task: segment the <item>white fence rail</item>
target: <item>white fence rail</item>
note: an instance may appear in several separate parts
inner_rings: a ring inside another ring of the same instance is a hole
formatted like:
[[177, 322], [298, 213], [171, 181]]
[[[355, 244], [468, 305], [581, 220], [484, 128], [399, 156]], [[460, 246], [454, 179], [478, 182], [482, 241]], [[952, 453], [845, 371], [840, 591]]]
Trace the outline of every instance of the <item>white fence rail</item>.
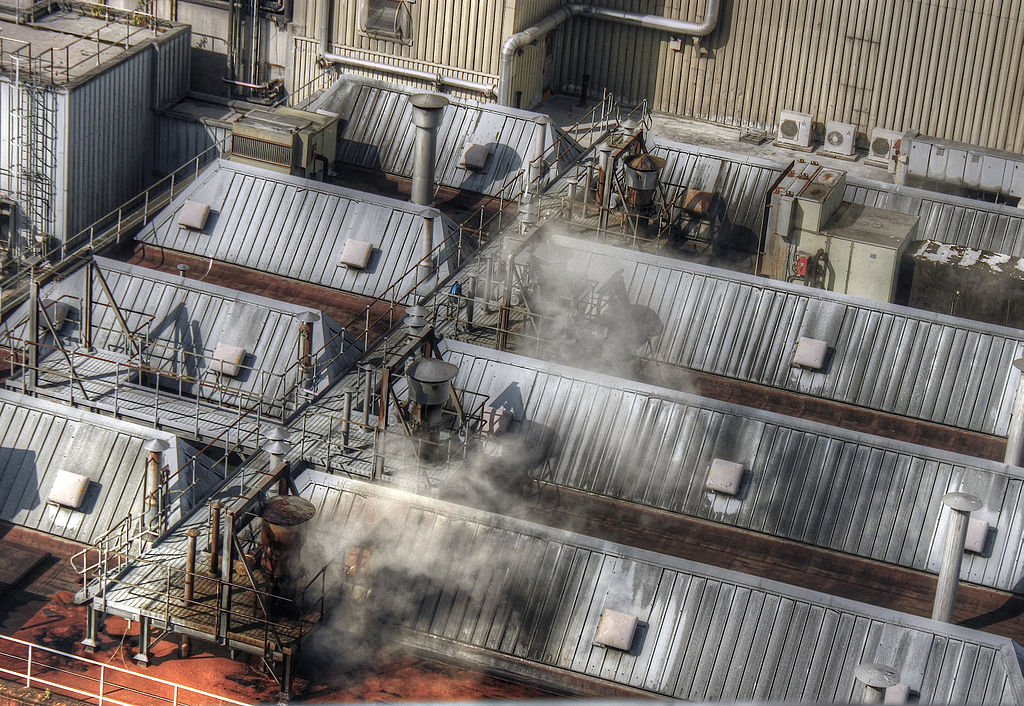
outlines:
[[154, 677], [138, 672], [98, 662], [15, 638], [0, 635], [0, 675], [32, 688], [41, 689], [104, 706], [150, 706], [157, 704], [204, 706], [211, 705], [249, 706], [248, 702], [233, 699]]

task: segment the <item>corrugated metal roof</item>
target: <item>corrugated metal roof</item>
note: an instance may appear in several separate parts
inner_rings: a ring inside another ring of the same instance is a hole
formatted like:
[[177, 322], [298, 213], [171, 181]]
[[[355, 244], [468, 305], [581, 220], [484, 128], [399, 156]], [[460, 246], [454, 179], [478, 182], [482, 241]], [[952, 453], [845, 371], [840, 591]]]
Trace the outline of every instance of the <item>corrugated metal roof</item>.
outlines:
[[[319, 311], [104, 258], [96, 257], [96, 263], [119, 306], [128, 327], [148, 342], [143, 358], [150, 367], [207, 383], [199, 394], [232, 405], [233, 396], [213, 389], [213, 385], [268, 401], [278, 400], [298, 381], [299, 314], [314, 313], [320, 317], [313, 326], [312, 352], [321, 351], [316, 361], [320, 375], [317, 388], [321, 390], [353, 364], [361, 354], [361, 345], [344, 332], [341, 326]], [[96, 349], [127, 352], [125, 337], [94, 273], [93, 344]], [[46, 286], [41, 296], [65, 301], [77, 311], [60, 331], [61, 336], [77, 346], [82, 340], [80, 321], [86, 269], [82, 267], [66, 279]], [[244, 369], [236, 376], [218, 376], [210, 367], [211, 356], [219, 343], [245, 348]], [[27, 310], [27, 303], [11, 315], [10, 322], [24, 322]], [[63, 366], [63, 357], [53, 352], [48, 357]], [[183, 384], [182, 393], [193, 394], [193, 384]], [[176, 388], [176, 382], [164, 381]]]
[[727, 227], [749, 229], [756, 238], [760, 232], [764, 217], [766, 196], [771, 185], [782, 173], [786, 165], [681, 143], [655, 139], [649, 146], [651, 153], [666, 159], [661, 181], [664, 188], [666, 201], [671, 203], [682, 196], [681, 192], [688, 189], [712, 192], [722, 199], [728, 221]]
[[[415, 267], [422, 257], [421, 240], [427, 217], [434, 222], [433, 242], [436, 247], [457, 228], [453, 222], [433, 209], [220, 159], [209, 167], [136, 237], [145, 243], [361, 295], [384, 296], [393, 282], [400, 281], [397, 294], [403, 294], [416, 285]], [[343, 247], [349, 238], [371, 243], [375, 250], [365, 270], [352, 270], [339, 263]], [[178, 215], [187, 199], [210, 205], [211, 213], [203, 232], [191, 230], [178, 224]], [[428, 281], [428, 285], [448, 276], [454, 258], [455, 239], [437, 257], [442, 262]]]
[[919, 216], [918, 237], [978, 249], [982, 249], [1013, 256], [1024, 256], [1024, 211], [1018, 208], [948, 195], [915, 188], [896, 186], [863, 179], [848, 177], [844, 196], [845, 200]]
[[[1024, 549], [1024, 516], [1017, 510], [1024, 486], [1024, 469], [833, 427], [449, 340], [443, 343], [445, 359], [460, 367], [455, 386], [476, 393], [472, 400], [523, 399], [518, 421], [532, 448], [544, 434], [554, 432], [556, 442], [540, 473], [545, 480], [564, 486], [923, 571], [938, 572], [945, 533], [945, 516], [940, 517], [941, 497], [948, 491], [966, 491], [982, 498], [985, 506], [971, 516], [986, 520], [995, 531], [985, 554], [966, 554], [962, 570], [962, 579], [1004, 590], [1021, 590], [1024, 569], [1018, 560]], [[747, 487], [735, 498], [719, 495], [704, 488], [710, 464], [714, 457], [744, 464]]]
[[[444, 186], [493, 196], [534, 157], [533, 147], [539, 114], [471, 100], [449, 97], [450, 102], [438, 131], [436, 181]], [[421, 91], [347, 75], [337, 82], [310, 106], [310, 110], [323, 109], [339, 114], [344, 122], [339, 134], [337, 159], [342, 162], [406, 177], [413, 175], [413, 150], [415, 134], [409, 97]], [[546, 128], [545, 145], [555, 149], [549, 155], [561, 154], [554, 172], [561, 172], [574, 163], [583, 153], [583, 149], [561, 129], [549, 121]], [[468, 142], [490, 145], [491, 154], [482, 170], [471, 170], [461, 166], [462, 151]]]
[[[674, 698], [731, 701], [793, 700], [850, 702], [860, 696], [852, 671], [861, 662], [885, 662], [900, 671], [901, 679], [927, 703], [1020, 703], [1024, 698], [1024, 684], [1015, 644], [1009, 639], [859, 603], [763, 579], [426, 498], [372, 484], [307, 470], [295, 479], [300, 492], [318, 508], [316, 531], [309, 534], [303, 554], [311, 563], [332, 563], [328, 576], [338, 577], [350, 546], [371, 546], [366, 568], [383, 570], [388, 586], [371, 600], [373, 638], [398, 640], [451, 657], [479, 649], [501, 659], [503, 669], [517, 670], [542, 665]], [[106, 593], [107, 612], [127, 616], [164, 616], [164, 599], [131, 586], [163, 585], [165, 566], [183, 566], [186, 526], [205, 527], [206, 513], [200, 510], [146, 553], [147, 564], [135, 564]], [[631, 654], [596, 646], [593, 641], [600, 616], [605, 607], [636, 615], [645, 627], [640, 647]]]
[[[323, 541], [323, 559], [341, 562], [346, 547], [379, 540], [366, 564], [390, 569], [390, 579], [402, 582], [400, 625], [437, 649], [467, 646], [675, 698], [718, 701], [802, 700], [850, 702], [860, 696], [852, 671], [860, 662], [882, 662], [897, 668], [903, 681], [927, 703], [1020, 703], [1024, 696], [1024, 678], [1010, 640], [703, 565], [314, 472], [307, 472], [296, 482], [319, 509], [320, 528], [333, 527]], [[606, 607], [637, 616], [647, 629], [641, 645], [630, 654], [593, 644], [599, 617]]]
[[[196, 449], [168, 433], [6, 391], [0, 391], [0, 519], [83, 543], [89, 543], [130, 513], [139, 515], [144, 489], [146, 453], [142, 445], [154, 438], [164, 439], [171, 447], [163, 455], [163, 463], [173, 475], [196, 455]], [[222, 480], [211, 459], [199, 455], [193, 468], [190, 464], [171, 486], [171, 522], [190, 511]], [[65, 470], [87, 476], [91, 482], [82, 507], [74, 510], [46, 502], [58, 470]]]
[[[921, 217], [916, 237], [1016, 256], [1024, 256], [1024, 214], [1017, 208], [915, 188], [885, 183], [848, 175], [844, 200]], [[680, 186], [714, 192], [723, 200], [730, 223], [752, 229], [755, 234], [760, 232], [768, 189], [787, 164], [656, 138], [651, 141], [651, 152], [666, 159], [663, 180], [668, 201], [676, 196]]]
[[[1006, 436], [1011, 404], [1020, 375], [1010, 364], [1024, 353], [1024, 336], [1017, 330], [750, 276], [574, 238], [552, 236], [556, 247], [543, 249], [542, 261], [557, 264], [559, 277], [578, 276], [600, 283], [621, 273], [630, 301], [654, 310], [665, 329], [656, 340], [649, 358], [701, 371], [983, 433]], [[825, 340], [831, 348], [831, 359], [822, 372], [790, 367], [796, 341], [802, 336]]]

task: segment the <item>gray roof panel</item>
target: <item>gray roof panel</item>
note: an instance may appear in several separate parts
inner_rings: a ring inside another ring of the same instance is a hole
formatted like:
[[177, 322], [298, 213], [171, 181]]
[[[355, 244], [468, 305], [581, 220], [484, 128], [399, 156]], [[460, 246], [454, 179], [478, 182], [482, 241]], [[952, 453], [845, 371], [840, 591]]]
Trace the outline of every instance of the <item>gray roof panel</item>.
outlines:
[[[974, 514], [995, 528], [991, 547], [986, 554], [966, 554], [961, 575], [967, 581], [1014, 592], [1024, 581], [1024, 569], [1016, 559], [1024, 549], [1024, 518], [1016, 507], [1024, 485], [1024, 472], [1019, 468], [802, 420], [449, 340], [443, 344], [446, 359], [460, 367], [456, 387], [474, 392], [476, 402], [498, 399], [515, 385], [524, 402], [525, 434], [554, 431], [556, 443], [542, 473], [543, 479], [567, 487], [923, 571], [937, 572], [946, 517], [939, 517], [940, 499], [945, 492], [960, 490], [980, 496], [985, 506]], [[746, 493], [732, 499], [709, 491], [703, 486], [713, 457], [742, 463], [747, 470]]]
[[[449, 103], [438, 131], [436, 177], [437, 183], [447, 187], [495, 196], [533, 157], [534, 136], [538, 114], [482, 102], [448, 96]], [[413, 175], [413, 151], [415, 131], [409, 97], [421, 91], [354, 76], [345, 76], [311, 104], [310, 109], [324, 109], [341, 115], [337, 155], [338, 161], [409, 178]], [[560, 172], [572, 165], [583, 153], [583, 149], [561, 129], [549, 121], [546, 131], [545, 145], [561, 156], [553, 171]], [[470, 141], [490, 145], [491, 154], [482, 170], [470, 170], [460, 165], [463, 148]]]
[[[196, 463], [171, 484], [169, 503], [172, 523], [197, 505], [222, 481], [214, 461], [174, 435], [4, 390], [0, 390], [0, 483], [0, 519], [82, 543], [90, 543], [129, 514], [138, 515], [141, 506], [147, 453], [142, 445], [151, 438], [163, 439], [171, 446], [162, 457], [169, 473], [175, 474], [194, 458]], [[81, 509], [74, 510], [46, 502], [59, 469], [87, 476], [91, 482]]]
[[[879, 661], [893, 665], [924, 703], [959, 703], [976, 688], [988, 698], [1014, 704], [1024, 697], [1024, 683], [1013, 643], [1006, 639], [706, 566], [314, 472], [307, 472], [297, 480], [302, 494], [319, 507], [319, 522], [339, 528], [319, 549], [324, 560], [339, 560], [341, 548], [376, 535], [373, 528], [385, 512], [390, 530], [384, 533], [402, 548], [395, 552], [378, 549], [401, 570], [402, 561], [430, 562], [429, 577], [401, 597], [415, 607], [402, 623], [399, 635], [416, 645], [452, 641], [666, 696], [691, 700], [753, 699], [851, 701], [859, 691], [852, 672], [858, 662]], [[612, 608], [639, 616], [649, 629], [638, 655], [606, 649], [591, 643], [602, 609]], [[455, 546], [462, 561], [446, 561]]]
[[[704, 372], [978, 432], [1006, 436], [1011, 404], [1020, 374], [1010, 364], [1024, 353], [1024, 337], [1016, 330], [750, 276], [574, 238], [552, 236], [556, 248], [543, 248], [541, 258], [562, 265], [561, 274], [586, 278], [598, 284], [621, 272], [631, 301], [654, 309], [666, 328], [655, 344], [651, 359]], [[799, 336], [821, 338], [829, 344], [833, 359], [823, 372], [790, 367], [791, 357]]]
[[[136, 237], [140, 242], [352, 293], [372, 297], [403, 295], [416, 284], [416, 266], [422, 256], [421, 241], [426, 217], [433, 221], [435, 247], [458, 230], [453, 222], [433, 209], [219, 159], [209, 167]], [[340, 264], [340, 255], [347, 239], [369, 242], [375, 250], [366, 270], [352, 270]], [[200, 233], [179, 225], [177, 215], [188, 199], [211, 205], [211, 213], [205, 229]], [[453, 265], [457, 236], [440, 251], [440, 264], [428, 282], [447, 277]], [[388, 290], [397, 281], [397, 292]]]

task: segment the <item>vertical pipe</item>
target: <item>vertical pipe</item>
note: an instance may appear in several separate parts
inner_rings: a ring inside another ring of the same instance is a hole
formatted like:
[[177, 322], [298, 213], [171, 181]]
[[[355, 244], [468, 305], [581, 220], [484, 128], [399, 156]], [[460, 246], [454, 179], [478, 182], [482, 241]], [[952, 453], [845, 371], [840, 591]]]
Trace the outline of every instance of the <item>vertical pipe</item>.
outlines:
[[433, 202], [434, 190], [437, 131], [443, 117], [444, 109], [448, 104], [448, 99], [442, 95], [429, 93], [419, 93], [410, 98], [413, 122], [416, 127], [414, 166], [411, 193], [411, 201], [416, 204], [429, 205]]
[[601, 176], [602, 182], [600, 186], [600, 208], [599, 227], [602, 232], [607, 232], [609, 211], [611, 200], [611, 191], [613, 182], [614, 166], [614, 161], [612, 158], [612, 147], [606, 143], [603, 143], [600, 148]]
[[431, 210], [423, 214], [423, 226], [421, 242], [421, 257], [418, 267], [418, 280], [419, 284], [425, 283], [429, 278], [433, 270], [434, 264], [432, 260], [434, 245], [434, 230], [435, 218], [440, 215], [437, 211]]
[[[194, 586], [197, 540], [201, 533], [197, 528], [190, 528], [185, 533], [188, 539], [184, 588], [184, 607], [187, 612], [194, 597]], [[180, 654], [182, 658], [189, 657], [191, 653], [191, 637], [187, 635], [181, 635]]]
[[95, 652], [98, 646], [98, 631], [99, 615], [98, 611], [94, 608], [91, 602], [87, 608], [87, 624], [86, 635], [81, 644], [85, 647], [87, 652], [91, 653]]
[[951, 492], [943, 496], [942, 503], [950, 509], [946, 536], [944, 544], [932, 614], [932, 619], [951, 623], [953, 618], [970, 512], [982, 508], [982, 501], [975, 496], [959, 492]]
[[479, 276], [475, 273], [468, 274], [468, 291], [464, 293], [466, 300], [466, 310], [467, 332], [473, 329], [475, 310], [475, 299], [478, 289], [478, 282]]
[[512, 284], [514, 280], [515, 257], [515, 253], [509, 253], [506, 264], [506, 275], [504, 288], [501, 305], [499, 313], [498, 336], [498, 348], [503, 351], [506, 350], [508, 343], [508, 336], [510, 325], [510, 317]]
[[535, 122], [532, 150], [532, 158], [530, 164], [530, 180], [529, 191], [531, 195], [531, 199], [539, 195], [543, 190], [543, 180], [546, 173], [544, 159], [547, 146], [547, 135], [550, 118], [543, 116], [538, 118]]
[[371, 364], [362, 364], [361, 368], [364, 374], [364, 393], [362, 423], [365, 429], [369, 426], [370, 411], [372, 404], [372, 398], [374, 374], [374, 366]]
[[1006, 448], [1004, 456], [1004, 463], [1015, 466], [1022, 465], [1022, 452], [1024, 452], [1024, 358], [1018, 358], [1012, 362], [1013, 367], [1022, 373], [1019, 379], [1015, 396], [1013, 401]]
[[29, 296], [30, 308], [29, 312], [28, 329], [26, 338], [28, 346], [28, 377], [30, 390], [34, 395], [38, 385], [38, 368], [39, 358], [38, 343], [39, 321], [39, 285], [37, 280], [34, 265], [30, 271]]
[[221, 514], [222, 504], [218, 501], [214, 501], [211, 505], [210, 534], [210, 546], [209, 544], [210, 558], [209, 573], [216, 575], [219, 569], [219, 559], [221, 540]]
[[85, 349], [90, 351], [93, 350], [92, 343], [92, 318], [93, 298], [92, 263], [85, 268], [84, 283], [84, 291], [81, 320], [81, 330], [82, 344]]
[[854, 673], [855, 677], [863, 686], [860, 702], [867, 703], [883, 703], [886, 689], [896, 685], [899, 681], [899, 673], [890, 666], [877, 663], [862, 663], [855, 668]]
[[350, 423], [352, 412], [353, 392], [350, 388], [343, 391], [343, 419], [341, 427], [342, 441], [342, 452], [344, 453], [348, 447], [350, 431]]

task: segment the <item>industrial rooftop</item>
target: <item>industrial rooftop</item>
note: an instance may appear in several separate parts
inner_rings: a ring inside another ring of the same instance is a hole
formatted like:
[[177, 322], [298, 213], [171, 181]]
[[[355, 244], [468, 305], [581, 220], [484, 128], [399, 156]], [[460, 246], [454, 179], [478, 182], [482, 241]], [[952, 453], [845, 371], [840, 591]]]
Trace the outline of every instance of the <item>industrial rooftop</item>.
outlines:
[[803, 7], [808, 32], [782, 0], [703, 0], [693, 3], [413, 0], [181, 0], [122, 9], [87, 2], [0, 2], [0, 365], [0, 701], [75, 698], [92, 703], [256, 703], [581, 698], [746, 702], [1024, 704], [1024, 288], [1024, 134], [1019, 127], [1024, 18], [1011, 0], [975, 6], [823, 0]]

